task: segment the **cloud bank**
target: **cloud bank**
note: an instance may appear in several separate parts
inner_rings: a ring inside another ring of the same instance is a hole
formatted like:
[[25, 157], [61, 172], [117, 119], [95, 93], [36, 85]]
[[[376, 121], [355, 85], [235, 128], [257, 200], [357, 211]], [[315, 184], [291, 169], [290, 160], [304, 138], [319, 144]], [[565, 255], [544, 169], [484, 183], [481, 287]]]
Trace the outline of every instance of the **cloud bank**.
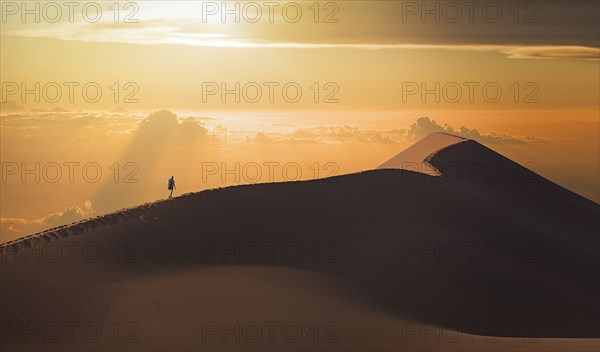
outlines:
[[12, 218], [0, 217], [0, 234], [2, 234], [2, 243], [25, 235], [34, 233], [59, 226], [77, 222], [95, 215], [95, 211], [90, 201], [85, 201], [82, 207], [75, 205], [68, 207], [62, 211], [54, 212], [38, 218], [29, 219], [25, 218]]

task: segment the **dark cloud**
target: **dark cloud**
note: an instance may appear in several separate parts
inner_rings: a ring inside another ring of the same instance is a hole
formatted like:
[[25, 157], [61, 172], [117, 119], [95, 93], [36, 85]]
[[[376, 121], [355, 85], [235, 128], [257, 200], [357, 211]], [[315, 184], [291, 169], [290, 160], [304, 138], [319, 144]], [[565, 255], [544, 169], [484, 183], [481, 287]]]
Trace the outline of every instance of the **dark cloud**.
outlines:
[[185, 12], [185, 8], [167, 4], [175, 15], [159, 18], [145, 18], [134, 26], [103, 22], [81, 26], [62, 24], [7, 31], [7, 35], [31, 37], [49, 37], [65, 40], [111, 42], [141, 44], [181, 44], [207, 46], [240, 46], [313, 48], [340, 46], [371, 49], [384, 48], [430, 48], [484, 50], [501, 52], [512, 58], [561, 58], [598, 59], [600, 44], [599, 1], [581, 0], [493, 1], [379, 1], [332, 1], [332, 6], [323, 5], [317, 25], [307, 25], [307, 18], [312, 24], [314, 14], [310, 2], [299, 2], [304, 23], [300, 31], [298, 25], [282, 17], [281, 5], [273, 21], [269, 21], [269, 9], [265, 7], [260, 21], [253, 23], [243, 20], [208, 24], [198, 20], [201, 15], [200, 1], [196, 5], [197, 17]]
[[572, 59], [593, 59], [597, 60], [600, 59], [600, 50], [597, 48], [564, 46], [557, 46], [555, 47], [527, 47], [513, 48], [502, 50], [502, 52], [506, 54], [511, 58], [530, 58], [553, 59], [569, 58]]
[[[600, 2], [583, 0], [492, 1], [485, 0], [470, 2], [477, 5], [466, 6], [468, 2], [456, 1], [360, 1], [338, 2], [340, 10], [336, 16], [341, 22], [328, 26], [317, 27], [324, 41], [390, 44], [480, 45], [534, 46], [535, 45], [600, 47], [599, 16]], [[301, 40], [301, 33], [292, 35]]]

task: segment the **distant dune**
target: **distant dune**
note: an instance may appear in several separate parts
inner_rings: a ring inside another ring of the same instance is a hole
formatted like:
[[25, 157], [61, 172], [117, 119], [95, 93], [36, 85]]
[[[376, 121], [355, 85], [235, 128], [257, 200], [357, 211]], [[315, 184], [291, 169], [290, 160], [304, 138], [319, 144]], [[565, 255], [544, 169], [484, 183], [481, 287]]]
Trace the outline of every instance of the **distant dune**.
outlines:
[[[597, 350], [599, 342], [600, 280], [600, 206], [534, 173], [474, 141], [443, 134], [433, 134], [382, 165], [379, 169], [313, 181], [261, 184], [210, 190], [144, 205], [41, 233], [0, 246], [1, 261], [2, 350], [256, 350], [459, 351], [529, 350], [534, 351]], [[427, 171], [414, 166], [427, 163]]]

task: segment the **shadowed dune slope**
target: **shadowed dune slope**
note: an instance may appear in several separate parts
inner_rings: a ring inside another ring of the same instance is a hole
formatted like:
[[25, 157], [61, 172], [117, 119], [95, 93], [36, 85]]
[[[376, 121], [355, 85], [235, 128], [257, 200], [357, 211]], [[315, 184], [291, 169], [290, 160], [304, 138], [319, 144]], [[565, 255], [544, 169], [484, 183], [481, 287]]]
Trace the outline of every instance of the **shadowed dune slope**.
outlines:
[[[428, 162], [441, 172], [441, 176], [392, 169], [376, 170], [313, 181], [250, 185], [205, 191], [144, 205], [33, 236], [0, 247], [2, 258], [2, 321], [23, 321], [107, 319], [122, 297], [144, 297], [145, 287], [173, 275], [189, 275], [175, 284], [169, 280], [170, 289], [183, 295], [190, 284], [205, 293], [221, 287], [208, 279], [208, 271], [228, 267], [221, 279], [238, 281], [242, 268], [282, 269], [314, 275], [359, 298], [347, 300], [349, 305], [392, 319], [416, 321], [475, 334], [506, 336], [599, 338], [599, 205], [560, 187], [474, 141], [466, 140], [427, 154]], [[235, 289], [245, 291], [247, 307], [266, 312], [270, 295], [249, 284]], [[234, 304], [223, 290], [223, 298], [212, 301], [211, 306], [228, 312]], [[493, 324], [494, 331], [470, 331], [473, 322]], [[150, 322], [149, 317], [132, 308], [129, 318]], [[304, 314], [309, 309], [295, 301], [291, 305]]]

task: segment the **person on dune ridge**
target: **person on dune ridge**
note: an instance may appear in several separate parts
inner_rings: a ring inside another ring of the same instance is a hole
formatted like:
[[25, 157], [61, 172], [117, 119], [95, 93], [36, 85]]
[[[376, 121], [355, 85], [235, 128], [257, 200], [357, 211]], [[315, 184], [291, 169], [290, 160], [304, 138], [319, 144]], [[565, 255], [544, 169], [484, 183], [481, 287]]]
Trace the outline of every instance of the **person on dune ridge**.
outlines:
[[171, 176], [168, 181], [168, 189], [170, 192], [170, 193], [168, 198], [172, 198], [173, 191], [176, 189], [175, 183], [174, 176]]

